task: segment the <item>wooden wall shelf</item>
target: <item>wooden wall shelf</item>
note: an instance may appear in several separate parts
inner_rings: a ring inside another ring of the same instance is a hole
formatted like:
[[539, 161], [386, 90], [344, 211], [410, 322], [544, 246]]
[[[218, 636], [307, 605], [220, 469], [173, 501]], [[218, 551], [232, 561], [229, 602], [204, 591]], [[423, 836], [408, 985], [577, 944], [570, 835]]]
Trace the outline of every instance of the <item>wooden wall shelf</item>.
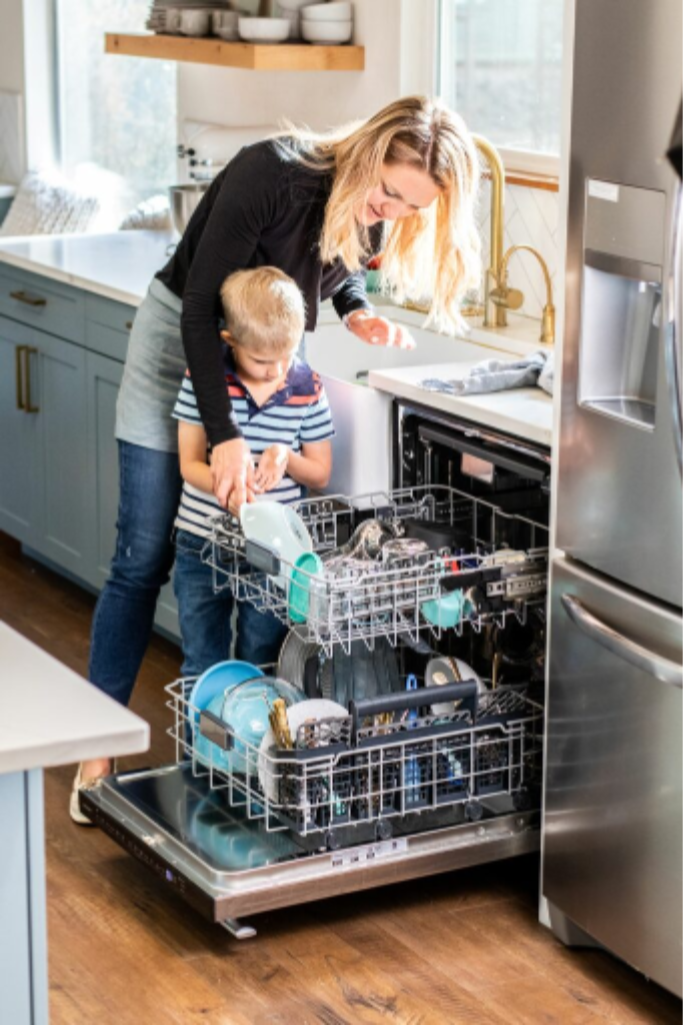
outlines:
[[253, 44], [241, 42], [225, 42], [215, 38], [192, 38], [167, 35], [106, 33], [105, 38], [105, 53], [255, 70], [302, 71], [362, 71], [365, 65], [365, 51], [363, 47], [354, 45], [328, 46], [305, 44]]

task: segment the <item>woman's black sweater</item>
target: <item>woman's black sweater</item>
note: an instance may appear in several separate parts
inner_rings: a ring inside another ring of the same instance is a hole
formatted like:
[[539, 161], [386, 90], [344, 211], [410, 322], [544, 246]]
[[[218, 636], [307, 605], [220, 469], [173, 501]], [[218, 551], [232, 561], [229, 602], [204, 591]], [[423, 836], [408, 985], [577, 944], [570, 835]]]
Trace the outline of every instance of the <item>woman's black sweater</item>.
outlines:
[[[156, 277], [183, 301], [181, 323], [183, 343], [201, 415], [210, 442], [213, 446], [240, 436], [225, 387], [221, 340], [216, 326], [222, 315], [219, 291], [226, 276], [239, 269], [271, 265], [292, 276], [303, 293], [307, 310], [306, 331], [315, 329], [320, 301], [331, 297], [339, 317], [369, 305], [366, 294], [364, 270], [351, 275], [340, 261], [324, 265], [320, 260], [319, 243], [326, 204], [330, 194], [333, 176], [312, 171], [286, 155], [274, 142], [269, 140], [244, 148], [214, 180], [195, 211], [173, 256]], [[382, 224], [370, 232], [374, 251], [380, 248]]]

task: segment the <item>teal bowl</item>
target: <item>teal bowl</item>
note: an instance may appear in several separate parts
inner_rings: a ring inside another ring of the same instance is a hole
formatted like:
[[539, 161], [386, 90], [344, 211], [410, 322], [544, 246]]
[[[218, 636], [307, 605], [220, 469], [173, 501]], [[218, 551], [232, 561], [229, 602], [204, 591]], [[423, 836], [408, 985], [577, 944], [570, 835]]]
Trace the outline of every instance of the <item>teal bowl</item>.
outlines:
[[319, 556], [313, 552], [308, 552], [302, 554], [296, 561], [291, 576], [288, 599], [290, 619], [295, 623], [306, 623], [309, 617], [312, 585], [316, 585], [316, 578], [323, 578], [323, 564]]
[[467, 615], [471, 605], [467, 600], [462, 590], [457, 590], [441, 595], [438, 599], [427, 601], [421, 605], [421, 612], [424, 618], [431, 624], [441, 629], [448, 629], [456, 627]]

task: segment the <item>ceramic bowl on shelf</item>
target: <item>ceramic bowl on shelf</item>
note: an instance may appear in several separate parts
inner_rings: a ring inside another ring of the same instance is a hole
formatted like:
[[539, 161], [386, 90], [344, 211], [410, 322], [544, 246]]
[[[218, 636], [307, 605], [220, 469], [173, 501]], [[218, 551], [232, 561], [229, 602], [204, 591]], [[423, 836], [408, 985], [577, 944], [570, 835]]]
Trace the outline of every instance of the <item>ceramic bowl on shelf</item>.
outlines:
[[289, 18], [240, 17], [238, 24], [239, 35], [244, 41], [261, 44], [270, 44], [281, 43], [288, 38], [290, 31], [290, 22]]
[[314, 4], [316, 0], [277, 0], [276, 5], [278, 14], [288, 18], [290, 22], [290, 29], [289, 38], [295, 40], [301, 39], [301, 22], [306, 9]]
[[334, 2], [309, 4], [306, 5], [306, 10], [302, 12], [304, 17], [308, 20], [340, 22], [352, 20], [352, 4], [346, 0], [332, 0]]
[[317, 45], [337, 45], [349, 42], [352, 36], [352, 21], [313, 21], [303, 18], [301, 25], [302, 38], [308, 42]]

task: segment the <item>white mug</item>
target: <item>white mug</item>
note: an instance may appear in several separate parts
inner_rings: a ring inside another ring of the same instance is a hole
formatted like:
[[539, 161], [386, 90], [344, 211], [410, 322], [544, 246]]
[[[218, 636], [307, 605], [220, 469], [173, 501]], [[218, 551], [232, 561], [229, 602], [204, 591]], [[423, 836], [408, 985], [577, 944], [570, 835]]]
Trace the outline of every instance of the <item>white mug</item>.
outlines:
[[168, 34], [179, 34], [181, 30], [181, 10], [177, 8], [169, 8], [166, 10], [165, 21], [165, 32]]
[[181, 32], [186, 35], [195, 36], [204, 36], [208, 35], [210, 27], [210, 12], [207, 10], [195, 9], [181, 9]]
[[224, 38], [233, 38], [237, 40], [239, 38], [238, 27], [239, 16], [238, 12], [230, 10], [216, 10], [211, 13], [212, 32], [216, 35], [220, 35]]

